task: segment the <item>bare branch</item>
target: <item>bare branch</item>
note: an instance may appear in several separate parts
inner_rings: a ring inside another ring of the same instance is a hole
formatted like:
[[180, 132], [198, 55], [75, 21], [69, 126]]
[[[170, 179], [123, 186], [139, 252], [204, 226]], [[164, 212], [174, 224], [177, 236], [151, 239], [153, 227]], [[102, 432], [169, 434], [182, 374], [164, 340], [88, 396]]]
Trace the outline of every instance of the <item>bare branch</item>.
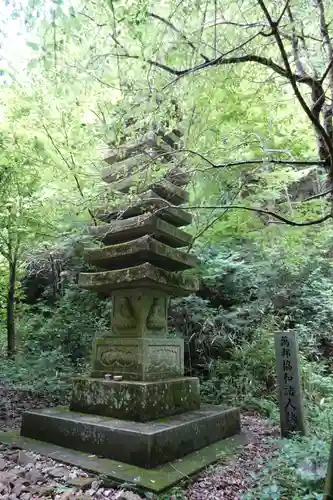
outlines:
[[325, 191], [311, 196], [301, 201], [305, 202], [311, 200], [320, 198], [332, 193], [333, 192], [333, 188], [331, 188]]
[[[63, 154], [62, 152], [55, 142], [53, 138], [49, 132], [46, 126], [43, 124], [42, 126], [46, 133], [54, 148], [57, 152], [60, 157], [64, 162], [73, 176], [79, 193], [82, 198], [84, 199], [85, 198], [77, 175], [73, 168], [75, 166], [74, 159], [72, 153], [70, 154], [71, 158], [72, 166], [71, 164], [66, 158]], [[97, 226], [97, 222], [92, 212], [89, 208], [87, 208], [88, 212], [95, 224]]]
[[299, 49], [299, 38], [296, 33], [296, 30], [294, 18], [291, 9], [289, 5], [287, 5], [287, 9], [288, 15], [292, 28], [292, 34], [291, 39], [294, 57], [295, 62], [297, 70], [299, 74], [304, 75], [305, 73], [302, 62], [301, 61]]
[[90, 16], [87, 14], [83, 12], [78, 12], [78, 14], [83, 16], [96, 24], [96, 26], [100, 28], [102, 27], [106, 27], [107, 25], [106, 23], [100, 24], [97, 23], [95, 19], [94, 19]]
[[320, 165], [325, 166], [327, 165], [327, 161], [323, 160], [298, 160], [290, 159], [292, 160], [269, 159], [259, 159], [241, 160], [218, 164], [211, 161], [206, 156], [201, 153], [194, 151], [190, 149], [180, 149], [175, 151], [175, 153], [187, 152], [188, 153], [197, 156], [203, 160], [207, 163], [212, 167], [217, 169], [220, 168], [225, 168], [235, 166], [253, 165], [268, 164], [285, 165], [306, 166], [316, 166]]
[[299, 227], [309, 226], [314, 225], [320, 224], [333, 217], [331, 213], [330, 213], [318, 219], [310, 220], [312, 221], [299, 222], [288, 219], [274, 212], [258, 208], [235, 205], [225, 205], [227, 206], [221, 205], [223, 206], [194, 206], [186, 207], [187, 210], [192, 210], [197, 209], [195, 210], [208, 209], [223, 209], [221, 210], [229, 209], [227, 210], [233, 209], [237, 209], [255, 212], [261, 214], [269, 215], [274, 218], [282, 222], [287, 225]]
[[[276, 73], [285, 78], [289, 78], [287, 71], [281, 66], [269, 58], [268, 58], [254, 54], [248, 54], [241, 56], [226, 57], [226, 55], [238, 49], [244, 48], [244, 46], [261, 34], [257, 33], [236, 48], [222, 55], [203, 63], [194, 66], [190, 68], [182, 69], [173, 68], [167, 65], [151, 59], [145, 59], [138, 55], [124, 54], [110, 54], [110, 55], [127, 58], [139, 60], [159, 68], [177, 77], [175, 81], [182, 77], [189, 75], [208, 68], [225, 65], [238, 64], [252, 62], [257, 63], [271, 69]], [[312, 87], [316, 82], [310, 75], [300, 75], [291, 73], [295, 81], [300, 83], [304, 83]]]
[[328, 65], [321, 78], [320, 81], [321, 85], [323, 83], [329, 73], [332, 69], [333, 63], [333, 58], [331, 58]]
[[[168, 20], [159, 15], [152, 12], [148, 12], [148, 16], [158, 20], [164, 23], [165, 24], [178, 34], [179, 34], [184, 41], [185, 41], [196, 53], [197, 49], [193, 43], [187, 38], [185, 34], [180, 31], [175, 25]], [[210, 61], [208, 57], [202, 53], [200, 53], [200, 55], [206, 62]]]
[[276, 23], [278, 27], [278, 25], [279, 25], [281, 21], [284, 16], [284, 15], [289, 7], [290, 0], [286, 0], [284, 7]]
[[[327, 152], [332, 160], [333, 158], [333, 146], [330, 138], [320, 121], [319, 116], [315, 113], [313, 108], [310, 109], [298, 88], [295, 76], [291, 69], [287, 53], [280, 34], [279, 32], [277, 23], [272, 19], [263, 0], [257, 0], [261, 8], [265, 15], [267, 20], [270, 25], [280, 52], [283, 61], [285, 66], [286, 75], [290, 82], [296, 96], [301, 106], [313, 125], [318, 134], [323, 140], [325, 144]], [[314, 92], [319, 92], [324, 98], [324, 94], [319, 82], [315, 81], [316, 86], [313, 89]], [[322, 101], [322, 106], [324, 102]]]

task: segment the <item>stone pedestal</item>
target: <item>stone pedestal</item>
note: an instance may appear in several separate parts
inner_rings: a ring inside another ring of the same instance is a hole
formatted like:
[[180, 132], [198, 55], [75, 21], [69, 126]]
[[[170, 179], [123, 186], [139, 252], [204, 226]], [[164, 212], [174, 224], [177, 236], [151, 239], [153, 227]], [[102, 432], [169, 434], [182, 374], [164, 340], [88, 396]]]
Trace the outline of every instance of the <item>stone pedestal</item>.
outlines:
[[184, 373], [183, 354], [184, 356], [184, 343], [182, 339], [176, 339], [152, 337], [137, 338], [109, 337], [110, 338], [97, 339], [95, 343], [93, 355], [93, 370], [91, 374], [92, 377], [103, 377], [107, 374], [121, 376], [127, 380], [147, 381], [162, 380], [182, 376]]
[[74, 378], [70, 410], [80, 412], [140, 422], [145, 422], [200, 408], [200, 395], [199, 380], [194, 377], [188, 377], [152, 382], [114, 381], [110, 380], [87, 378]]

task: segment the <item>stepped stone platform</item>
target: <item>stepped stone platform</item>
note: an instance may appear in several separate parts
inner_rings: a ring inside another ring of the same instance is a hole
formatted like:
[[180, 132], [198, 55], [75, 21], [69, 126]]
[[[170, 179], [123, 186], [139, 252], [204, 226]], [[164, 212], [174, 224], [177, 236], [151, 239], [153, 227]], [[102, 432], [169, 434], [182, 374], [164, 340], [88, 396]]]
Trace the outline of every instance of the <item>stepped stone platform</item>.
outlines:
[[[84, 257], [87, 263], [98, 268], [96, 272], [80, 273], [79, 286], [112, 297], [112, 310], [110, 329], [102, 336], [96, 335], [93, 345], [90, 375], [73, 379], [72, 396], [69, 409], [59, 408], [26, 412], [23, 416], [21, 432], [22, 439], [29, 438], [119, 461], [118, 467], [140, 467], [149, 473], [171, 461], [186, 457], [192, 453], [205, 454], [208, 446], [240, 433], [240, 409], [201, 404], [199, 381], [196, 377], [184, 377], [184, 339], [168, 335], [168, 309], [170, 296], [182, 296], [197, 292], [199, 286], [198, 279], [190, 271], [198, 264], [197, 258], [182, 249], [191, 243], [192, 235], [180, 228], [191, 223], [192, 217], [181, 205], [190, 199], [184, 187], [190, 181], [186, 171], [173, 163], [166, 176], [156, 180], [148, 174], [147, 163], [155, 161], [166, 164], [173, 161], [182, 133], [178, 129], [170, 132], [150, 132], [134, 143], [105, 152], [105, 160], [109, 165], [101, 175], [112, 189], [117, 189], [126, 198], [121, 209], [102, 207], [96, 213], [100, 223], [89, 230], [101, 247], [86, 249]], [[136, 186], [137, 196], [129, 195], [132, 185]]]
[[150, 469], [188, 454], [238, 432], [237, 420], [239, 416], [239, 410], [211, 406], [198, 410], [190, 411], [163, 419], [145, 423], [81, 414], [60, 409], [49, 409], [37, 410], [27, 413], [23, 422], [21, 433], [25, 436], [86, 452], [107, 458], [112, 458], [121, 462]]

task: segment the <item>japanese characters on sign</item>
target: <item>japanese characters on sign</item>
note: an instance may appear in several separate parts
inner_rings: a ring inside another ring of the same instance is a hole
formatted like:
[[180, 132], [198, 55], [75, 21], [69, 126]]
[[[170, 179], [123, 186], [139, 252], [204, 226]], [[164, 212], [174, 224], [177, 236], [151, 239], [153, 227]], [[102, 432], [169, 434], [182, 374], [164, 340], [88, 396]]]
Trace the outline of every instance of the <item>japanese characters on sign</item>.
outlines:
[[294, 385], [294, 378], [293, 373], [294, 371], [292, 363], [291, 356], [290, 342], [287, 336], [282, 336], [280, 342], [282, 363], [283, 365], [283, 377], [284, 381], [283, 394], [286, 398], [286, 401], [284, 401], [284, 408], [286, 419], [287, 424], [291, 427], [297, 427], [297, 408], [295, 404], [293, 404], [293, 399], [296, 393]]
[[300, 382], [300, 377], [298, 351], [297, 343], [295, 333], [288, 333], [284, 334], [277, 334], [275, 340], [276, 356], [278, 381], [279, 387], [280, 401], [281, 435], [286, 436], [292, 432], [298, 432], [305, 433], [305, 429]]

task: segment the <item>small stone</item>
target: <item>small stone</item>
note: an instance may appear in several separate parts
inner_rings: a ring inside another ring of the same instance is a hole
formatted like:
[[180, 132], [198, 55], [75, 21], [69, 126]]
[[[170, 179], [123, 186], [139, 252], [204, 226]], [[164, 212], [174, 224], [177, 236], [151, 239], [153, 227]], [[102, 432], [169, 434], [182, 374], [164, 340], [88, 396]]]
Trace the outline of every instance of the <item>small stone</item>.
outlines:
[[31, 496], [32, 496], [31, 493], [27, 492], [23, 492], [25, 493], [21, 493], [20, 498], [22, 500], [30, 500]]
[[0, 471], [3, 471], [6, 467], [6, 461], [2, 458], [0, 458]]
[[75, 495], [76, 490], [74, 488], [62, 493], [61, 492], [60, 499], [63, 500], [69, 500], [73, 498], [76, 498]]
[[32, 496], [33, 495], [39, 497], [49, 496], [53, 493], [54, 489], [54, 486], [44, 486], [46, 487], [35, 486], [35, 487], [31, 489]]
[[91, 483], [91, 489], [95, 490], [99, 490], [97, 489], [101, 486], [102, 482], [103, 481], [99, 481], [95, 480]]
[[104, 490], [104, 496], [109, 497], [112, 492], [110, 491], [112, 490]]
[[34, 467], [27, 472], [26, 472], [25, 476], [28, 481], [33, 484], [44, 481], [44, 475], [36, 468]]
[[2, 472], [1, 476], [1, 480], [4, 485], [9, 484], [14, 484], [16, 477], [16, 475], [11, 472]]
[[116, 499], [114, 500], [142, 500], [142, 498], [137, 494], [133, 492], [129, 491], [122, 490], [116, 494], [114, 498]]
[[35, 462], [35, 459], [29, 456], [28, 454], [21, 450], [18, 455], [17, 461], [19, 465], [24, 466]]
[[81, 490], [85, 490], [92, 486], [95, 481], [94, 482], [94, 478], [90, 477], [76, 477], [67, 480], [67, 484], [81, 489]]
[[25, 482], [21, 480], [15, 482], [14, 487], [12, 491], [12, 493], [19, 497], [21, 494], [22, 493], [26, 491], [27, 489], [26, 485], [24, 484]]
[[14, 461], [17, 462], [19, 454], [20, 453], [16, 450], [12, 450], [7, 453], [7, 457], [10, 461]]
[[68, 470], [66, 468], [62, 467], [55, 467], [55, 468], [49, 471], [49, 475], [54, 478], [67, 478], [69, 474]]
[[0, 494], [4, 493], [6, 490], [7, 492], [7, 490], [6, 486], [2, 483], [0, 483]]
[[22, 476], [24, 473], [25, 472], [23, 467], [19, 465], [17, 465], [11, 469], [11, 472], [17, 476]]

